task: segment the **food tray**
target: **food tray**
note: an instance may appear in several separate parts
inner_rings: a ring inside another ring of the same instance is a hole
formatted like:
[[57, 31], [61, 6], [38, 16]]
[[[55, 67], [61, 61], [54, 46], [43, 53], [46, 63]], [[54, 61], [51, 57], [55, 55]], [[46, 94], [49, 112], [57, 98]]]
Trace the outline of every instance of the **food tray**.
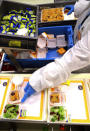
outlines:
[[63, 11], [64, 6], [67, 5], [73, 4], [76, 2], [74, 1], [67, 1], [69, 2], [65, 1], [62, 1], [58, 3], [49, 4], [45, 4], [39, 5], [39, 13], [38, 11], [39, 15], [38, 13], [39, 18], [38, 19], [39, 23], [39, 27], [47, 26], [60, 25], [70, 25], [75, 26], [76, 22], [76, 18], [74, 18], [74, 12], [71, 16], [70, 14], [70, 17], [66, 17], [66, 14], [64, 17], [66, 18], [63, 20], [53, 21], [43, 22], [42, 19], [42, 10], [45, 9], [47, 10], [48, 9], [62, 8]]

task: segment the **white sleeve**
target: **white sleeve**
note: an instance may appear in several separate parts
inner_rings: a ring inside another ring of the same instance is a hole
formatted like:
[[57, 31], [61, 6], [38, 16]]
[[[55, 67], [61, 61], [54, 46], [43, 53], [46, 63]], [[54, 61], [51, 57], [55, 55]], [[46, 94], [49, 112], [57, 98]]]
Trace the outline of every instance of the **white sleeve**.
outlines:
[[53, 62], [49, 64], [34, 72], [30, 78], [29, 83], [30, 81], [31, 86], [38, 92], [45, 89], [46, 88], [54, 87], [60, 84], [61, 83], [65, 82], [68, 78], [72, 71], [79, 69], [86, 66], [90, 64], [90, 40], [89, 35], [90, 37], [90, 32], [88, 32], [82, 39], [75, 44], [75, 46], [68, 50], [62, 58], [59, 58], [57, 59]]

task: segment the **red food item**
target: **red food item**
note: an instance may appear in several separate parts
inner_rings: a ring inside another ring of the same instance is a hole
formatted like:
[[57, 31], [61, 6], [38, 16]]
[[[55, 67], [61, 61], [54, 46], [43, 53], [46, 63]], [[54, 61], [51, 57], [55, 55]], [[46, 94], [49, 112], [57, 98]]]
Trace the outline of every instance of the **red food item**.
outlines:
[[6, 113], [6, 109], [5, 108], [4, 113]]
[[65, 9], [64, 13], [67, 14], [69, 11], [69, 9]]
[[65, 130], [65, 126], [61, 125], [59, 128], [60, 131], [62, 130], [63, 131]]

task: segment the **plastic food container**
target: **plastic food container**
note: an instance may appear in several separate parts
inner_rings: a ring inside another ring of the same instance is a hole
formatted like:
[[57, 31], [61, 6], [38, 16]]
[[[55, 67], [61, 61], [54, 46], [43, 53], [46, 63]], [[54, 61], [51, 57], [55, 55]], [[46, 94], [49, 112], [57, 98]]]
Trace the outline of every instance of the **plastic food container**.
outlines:
[[57, 42], [56, 46], [60, 48], [61, 47], [66, 47], [67, 45], [67, 43], [65, 39], [65, 35], [57, 35], [56, 38], [57, 38]]
[[[51, 62], [55, 60], [55, 58], [59, 57], [59, 58], [63, 56], [58, 54], [60, 53], [57, 53], [57, 48], [52, 48], [54, 49], [48, 49], [47, 53], [46, 54], [46, 58], [39, 58], [25, 59], [17, 59], [17, 60], [23, 68], [38, 68], [42, 67]], [[46, 32], [48, 34], [54, 34], [55, 38], [57, 35], [65, 35], [67, 42], [67, 50], [71, 48], [71, 46], [72, 48], [74, 44], [73, 39], [73, 31], [72, 26], [52, 26], [50, 27], [40, 27], [38, 31], [39, 31], [39, 35], [44, 32]], [[5, 55], [4, 60], [5, 62], [9, 62], [11, 63], [7, 56], [8, 55]]]
[[47, 42], [47, 47], [50, 48], [56, 48], [56, 38], [51, 38], [53, 39], [48, 39]]

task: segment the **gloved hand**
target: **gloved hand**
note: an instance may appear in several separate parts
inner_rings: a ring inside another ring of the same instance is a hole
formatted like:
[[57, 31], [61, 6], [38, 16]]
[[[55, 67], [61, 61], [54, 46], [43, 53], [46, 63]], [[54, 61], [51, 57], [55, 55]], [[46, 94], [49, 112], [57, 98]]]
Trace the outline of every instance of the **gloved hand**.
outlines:
[[29, 83], [29, 81], [24, 89], [25, 94], [24, 95], [21, 101], [22, 104], [28, 97], [32, 95], [36, 92]]
[[67, 5], [64, 7], [64, 11], [67, 9], [71, 10], [66, 14], [69, 15], [73, 12], [74, 12], [74, 5]]

